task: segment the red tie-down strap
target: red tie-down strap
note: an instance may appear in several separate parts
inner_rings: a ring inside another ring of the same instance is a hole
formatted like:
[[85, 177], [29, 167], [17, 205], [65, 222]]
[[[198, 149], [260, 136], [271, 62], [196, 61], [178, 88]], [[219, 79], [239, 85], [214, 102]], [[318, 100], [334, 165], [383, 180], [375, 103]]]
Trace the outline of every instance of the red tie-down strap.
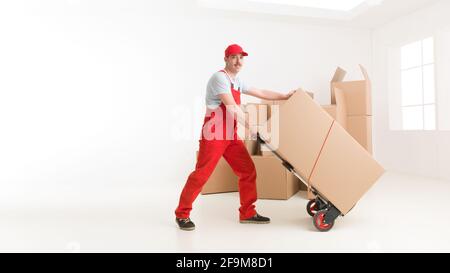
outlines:
[[[313, 168], [309, 177], [307, 181], [307, 196], [313, 196], [311, 189], [311, 185], [310, 181], [313, 174], [315, 170], [320, 158], [324, 147], [327, 142], [328, 139], [332, 129], [335, 123], [335, 121], [334, 119], [329, 129], [325, 139], [320, 150], [315, 162]], [[309, 199], [314, 199], [314, 197], [313, 197]]]

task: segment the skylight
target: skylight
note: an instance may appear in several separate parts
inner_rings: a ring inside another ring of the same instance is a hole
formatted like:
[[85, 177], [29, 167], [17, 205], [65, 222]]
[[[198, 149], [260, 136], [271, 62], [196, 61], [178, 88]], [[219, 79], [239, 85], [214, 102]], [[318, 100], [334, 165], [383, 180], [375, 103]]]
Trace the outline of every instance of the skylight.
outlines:
[[370, 1], [364, 0], [248, 0], [251, 2], [268, 3], [273, 4], [286, 5], [290, 5], [300, 7], [324, 9], [342, 11], [350, 11], [365, 2], [371, 4], [375, 1], [371, 0]]

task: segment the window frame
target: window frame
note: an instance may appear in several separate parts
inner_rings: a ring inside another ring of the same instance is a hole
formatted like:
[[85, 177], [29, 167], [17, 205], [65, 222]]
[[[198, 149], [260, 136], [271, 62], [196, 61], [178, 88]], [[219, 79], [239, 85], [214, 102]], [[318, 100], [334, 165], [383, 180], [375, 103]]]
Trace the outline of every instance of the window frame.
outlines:
[[[400, 106], [402, 115], [401, 117], [402, 131], [430, 131], [428, 132], [438, 131], [438, 119], [437, 115], [438, 111], [437, 93], [436, 74], [436, 48], [435, 43], [436, 39], [433, 35], [425, 38], [411, 42], [400, 47], [400, 51], [401, 53], [403, 48], [409, 45], [420, 42], [421, 57], [421, 61], [420, 65], [410, 66], [412, 67], [403, 68], [403, 57], [400, 53], [401, 58], [400, 63], [401, 100]], [[422, 86], [420, 87], [421, 91], [422, 103], [420, 104], [404, 104], [403, 76], [405, 71], [406, 72], [415, 69], [420, 69], [421, 78], [421, 82]], [[403, 126], [405, 126], [404, 109], [413, 107], [422, 107], [422, 125], [420, 129], [407, 129]], [[425, 83], [424, 79], [425, 69], [428, 66], [433, 66], [434, 98], [433, 103], [425, 103]], [[426, 106], [434, 106], [434, 120], [433, 129], [427, 129], [425, 116], [425, 112]], [[427, 39], [432, 39], [433, 58], [432, 62], [425, 63], [424, 44]]]

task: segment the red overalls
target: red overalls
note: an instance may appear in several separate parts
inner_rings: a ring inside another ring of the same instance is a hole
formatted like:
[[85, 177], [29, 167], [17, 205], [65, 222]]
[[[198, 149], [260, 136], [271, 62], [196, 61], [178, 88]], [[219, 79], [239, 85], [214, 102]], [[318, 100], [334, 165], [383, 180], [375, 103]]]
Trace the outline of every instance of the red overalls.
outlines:
[[[204, 120], [200, 142], [198, 158], [195, 170], [190, 174], [181, 194], [179, 204], [175, 212], [177, 218], [189, 218], [193, 203], [199, 194], [202, 188], [207, 181], [214, 170], [219, 160], [223, 156], [238, 177], [240, 200], [241, 205], [239, 209], [240, 215], [240, 221], [254, 216], [256, 212], [254, 203], [257, 201], [256, 180], [256, 172], [254, 164], [242, 140], [237, 137], [237, 121], [234, 119], [233, 137], [230, 141], [229, 138], [217, 139], [205, 138], [204, 130], [210, 120], [214, 117], [214, 112], [211, 116], [207, 114]], [[226, 130], [226, 109], [225, 104], [221, 103], [223, 131], [225, 136]], [[233, 83], [231, 83], [231, 91], [236, 104], [240, 106], [240, 92], [234, 89]]]

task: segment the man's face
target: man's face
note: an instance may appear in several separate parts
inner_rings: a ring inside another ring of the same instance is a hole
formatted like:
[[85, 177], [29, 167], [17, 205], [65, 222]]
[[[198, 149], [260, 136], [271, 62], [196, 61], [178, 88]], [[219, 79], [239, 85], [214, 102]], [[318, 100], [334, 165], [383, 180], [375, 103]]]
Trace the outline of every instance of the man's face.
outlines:
[[227, 70], [233, 73], [238, 73], [242, 67], [244, 62], [244, 56], [241, 54], [237, 54], [239, 55], [230, 55], [229, 57], [225, 57], [226, 67]]

